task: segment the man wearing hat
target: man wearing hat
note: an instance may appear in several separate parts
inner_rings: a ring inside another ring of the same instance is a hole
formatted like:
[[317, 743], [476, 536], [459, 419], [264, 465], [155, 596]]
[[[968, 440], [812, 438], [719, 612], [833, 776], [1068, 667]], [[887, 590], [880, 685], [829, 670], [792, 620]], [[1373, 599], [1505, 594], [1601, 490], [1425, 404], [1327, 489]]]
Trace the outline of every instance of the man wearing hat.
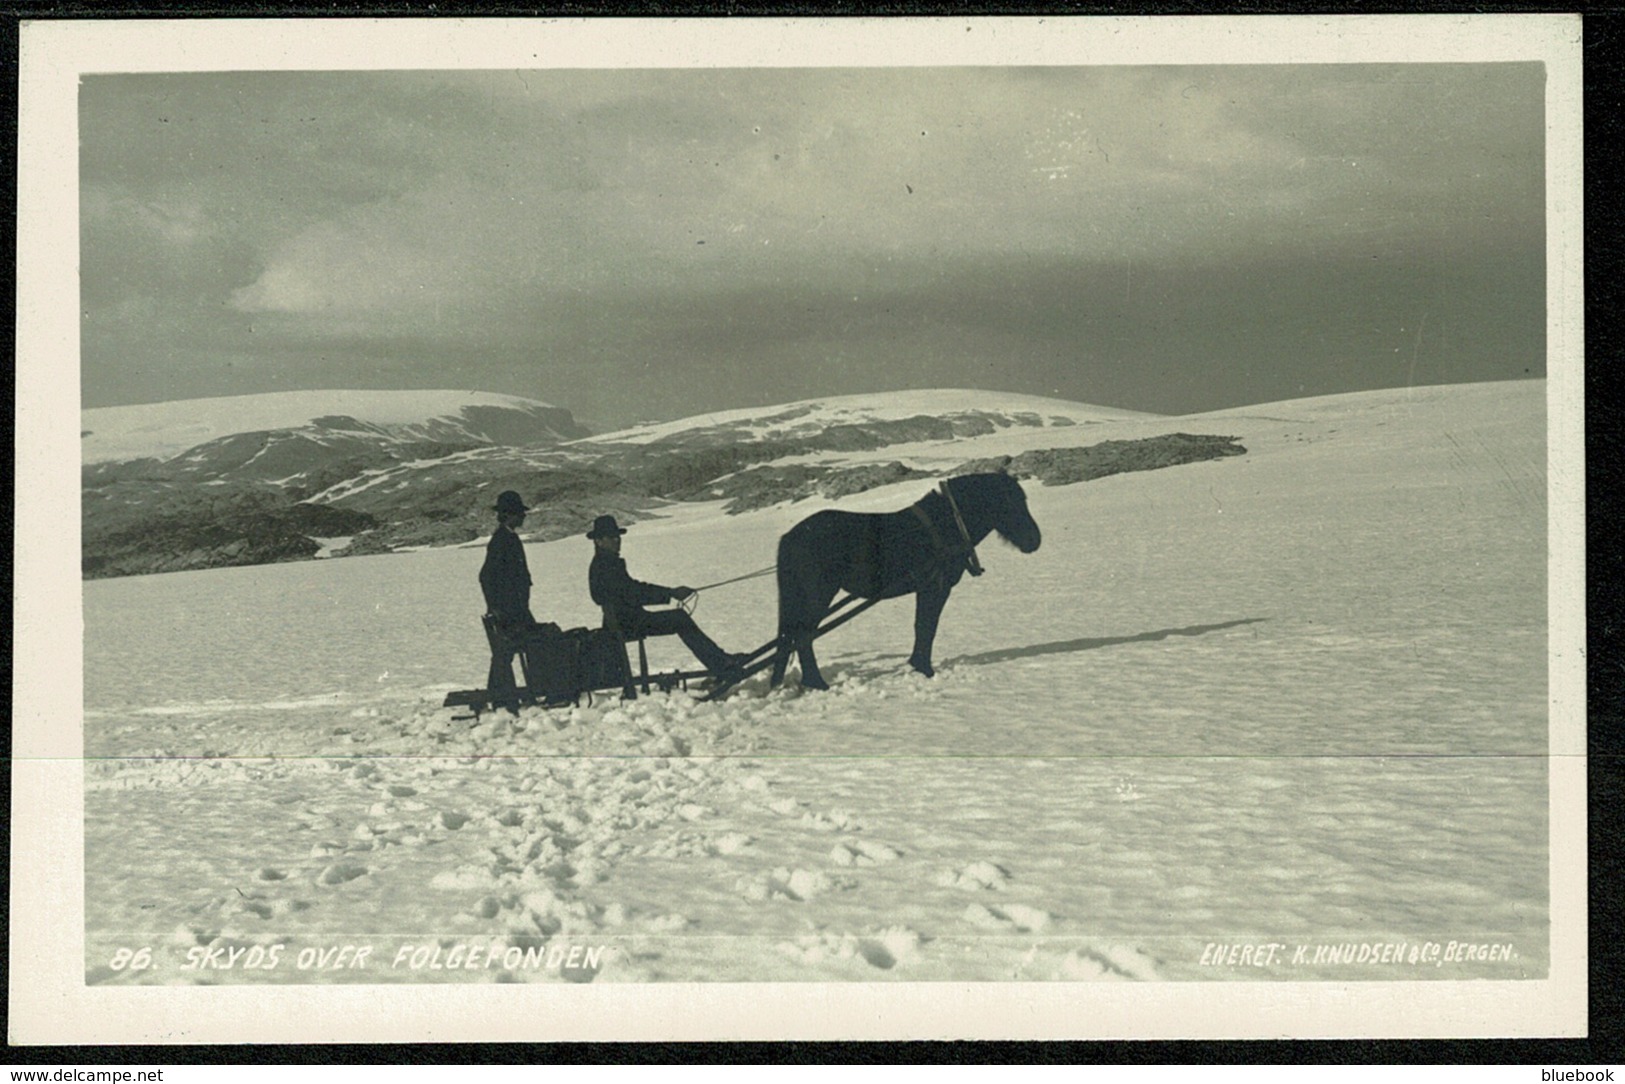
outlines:
[[676, 634], [706, 669], [717, 675], [725, 675], [738, 670], [745, 657], [728, 654], [703, 633], [689, 614], [680, 609], [650, 613], [641, 607], [685, 599], [694, 593], [689, 587], [665, 587], [634, 580], [628, 573], [624, 559], [619, 556], [622, 538], [626, 533], [611, 514], [597, 517], [587, 538], [593, 541], [596, 549], [589, 570], [589, 589], [593, 601], [603, 608], [606, 622], [630, 637]]
[[523, 636], [535, 623], [529, 607], [531, 580], [522, 542], [515, 530], [523, 525], [528, 509], [517, 492], [509, 490], [501, 493], [494, 504], [499, 522], [488, 543], [486, 557], [479, 574], [479, 580], [486, 604], [487, 614], [494, 618], [503, 635], [493, 640], [493, 654], [487, 687], [496, 703], [517, 710], [517, 692], [512, 669], [512, 658]]

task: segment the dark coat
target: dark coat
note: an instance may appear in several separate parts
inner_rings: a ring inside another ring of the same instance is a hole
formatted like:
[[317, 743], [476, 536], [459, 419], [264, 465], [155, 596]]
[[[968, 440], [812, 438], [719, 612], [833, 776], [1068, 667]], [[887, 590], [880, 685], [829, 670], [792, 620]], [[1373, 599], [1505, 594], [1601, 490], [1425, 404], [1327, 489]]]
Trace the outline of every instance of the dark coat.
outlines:
[[592, 598], [621, 629], [629, 631], [636, 627], [642, 606], [662, 604], [672, 600], [673, 594], [670, 588], [634, 580], [628, 573], [625, 560], [618, 555], [603, 551], [594, 554], [589, 570], [589, 589]]
[[506, 623], [533, 622], [529, 607], [531, 580], [522, 542], [514, 531], [505, 526], [499, 526], [493, 533], [487, 547], [487, 555], [478, 577], [489, 613]]

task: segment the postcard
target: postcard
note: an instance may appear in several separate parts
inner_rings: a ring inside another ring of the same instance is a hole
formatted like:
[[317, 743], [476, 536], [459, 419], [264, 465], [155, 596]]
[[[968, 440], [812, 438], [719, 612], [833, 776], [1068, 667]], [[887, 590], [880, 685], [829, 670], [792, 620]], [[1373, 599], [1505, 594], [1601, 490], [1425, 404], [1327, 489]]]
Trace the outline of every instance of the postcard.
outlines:
[[41, 21], [22, 27], [11, 1028], [15, 1044], [868, 1038], [1548, 1037], [1587, 1030], [1579, 16]]

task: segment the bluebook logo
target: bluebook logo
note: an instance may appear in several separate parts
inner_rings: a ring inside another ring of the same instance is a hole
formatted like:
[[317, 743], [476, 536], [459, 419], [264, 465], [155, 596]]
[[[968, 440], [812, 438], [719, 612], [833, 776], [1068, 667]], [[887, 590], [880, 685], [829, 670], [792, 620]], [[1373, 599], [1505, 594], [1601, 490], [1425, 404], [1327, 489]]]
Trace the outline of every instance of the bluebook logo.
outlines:
[[1610, 1082], [1614, 1080], [1612, 1069], [1594, 1071], [1542, 1069], [1542, 1082]]

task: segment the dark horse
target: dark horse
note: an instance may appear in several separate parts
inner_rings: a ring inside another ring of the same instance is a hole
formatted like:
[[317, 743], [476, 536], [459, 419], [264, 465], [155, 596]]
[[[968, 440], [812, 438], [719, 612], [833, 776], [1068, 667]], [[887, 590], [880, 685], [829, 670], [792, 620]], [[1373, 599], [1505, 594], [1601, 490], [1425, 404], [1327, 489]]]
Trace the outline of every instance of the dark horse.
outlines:
[[1001, 472], [954, 477], [929, 495], [900, 512], [872, 514], [825, 510], [804, 519], [781, 538], [778, 550], [779, 632], [772, 674], [774, 687], [782, 682], [792, 649], [799, 654], [803, 688], [827, 689], [812, 650], [812, 637], [839, 589], [866, 599], [886, 599], [916, 594], [915, 641], [909, 664], [923, 675], [932, 676], [931, 653], [940, 615], [951, 591], [967, 570], [980, 575], [973, 548], [994, 531], [1025, 554], [1039, 549], [1041, 532], [1029, 513], [1025, 494], [1017, 480]]

